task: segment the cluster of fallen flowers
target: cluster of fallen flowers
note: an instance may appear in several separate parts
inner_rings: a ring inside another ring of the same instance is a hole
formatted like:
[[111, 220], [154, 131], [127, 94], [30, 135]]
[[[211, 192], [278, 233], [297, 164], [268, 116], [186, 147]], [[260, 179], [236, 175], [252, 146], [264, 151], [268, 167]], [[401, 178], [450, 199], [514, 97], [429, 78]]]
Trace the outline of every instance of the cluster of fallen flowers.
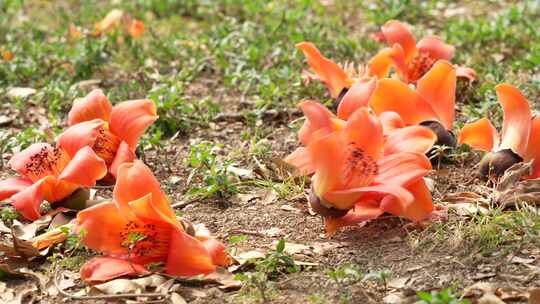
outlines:
[[[37, 143], [14, 155], [7, 164], [20, 175], [0, 181], [0, 200], [7, 200], [26, 220], [34, 221], [40, 218], [45, 211], [45, 200], [53, 208], [60, 206], [59, 210], [51, 210], [49, 214], [68, 210], [79, 211], [75, 220], [68, 225], [76, 234], [81, 236], [84, 245], [105, 255], [88, 261], [81, 269], [81, 278], [88, 282], [100, 282], [127, 275], [141, 275], [149, 272], [146, 265], [160, 263], [164, 272], [171, 275], [188, 276], [212, 273], [218, 265], [226, 265], [229, 261], [223, 245], [212, 237], [209, 231], [202, 225], [193, 225], [186, 221], [177, 219], [167, 197], [161, 190], [158, 182], [148, 167], [137, 159], [135, 152], [139, 139], [146, 129], [158, 118], [154, 103], [149, 100], [133, 100], [121, 102], [113, 106], [101, 90], [96, 89], [83, 98], [75, 101], [68, 117], [68, 128], [58, 136], [55, 146], [48, 143]], [[105, 184], [114, 184], [113, 200], [95, 204], [88, 199], [88, 190], [98, 182]], [[31, 241], [36, 250], [41, 250], [66, 239], [67, 235], [57, 229], [39, 236]]]
[[428, 36], [418, 42], [406, 25], [398, 21], [388, 21], [374, 37], [380, 41], [386, 41], [389, 46], [378, 53], [366, 65], [338, 64], [327, 58], [311, 43], [303, 42], [296, 45], [304, 54], [312, 71], [304, 71], [305, 80], [320, 80], [327, 88], [332, 98], [336, 99], [337, 113], [333, 113], [316, 101], [304, 101], [299, 104], [307, 119], [297, 136], [302, 145], [284, 159], [296, 167], [301, 174], [312, 175], [312, 186], [309, 202], [313, 211], [323, 216], [327, 235], [333, 235], [342, 227], [354, 225], [376, 218], [385, 212], [417, 222], [429, 219], [437, 208], [433, 204], [431, 194], [423, 178], [432, 169], [430, 161], [425, 155], [431, 155], [435, 146], [455, 147], [457, 143], [469, 145], [473, 148], [488, 151], [479, 165], [481, 175], [490, 178], [500, 177], [514, 164], [524, 161], [532, 161], [532, 172], [523, 178], [528, 179], [540, 177], [540, 164], [536, 160], [540, 150], [540, 119], [532, 117], [528, 102], [518, 89], [508, 84], [497, 85], [496, 91], [504, 113], [504, 123], [501, 137], [487, 118], [465, 125], [456, 140], [453, 131], [455, 115], [455, 98], [457, 77], [465, 77], [471, 82], [477, 78], [474, 70], [453, 65], [448, 61], [453, 57], [454, 48], [435, 36]]
[[101, 20], [95, 24], [93, 31], [82, 30], [72, 23], [69, 28], [69, 37], [73, 39], [78, 39], [84, 36], [84, 35], [99, 36], [119, 28], [124, 34], [136, 39], [142, 35], [145, 27], [143, 22], [133, 17], [129, 14], [119, 9], [113, 9]]

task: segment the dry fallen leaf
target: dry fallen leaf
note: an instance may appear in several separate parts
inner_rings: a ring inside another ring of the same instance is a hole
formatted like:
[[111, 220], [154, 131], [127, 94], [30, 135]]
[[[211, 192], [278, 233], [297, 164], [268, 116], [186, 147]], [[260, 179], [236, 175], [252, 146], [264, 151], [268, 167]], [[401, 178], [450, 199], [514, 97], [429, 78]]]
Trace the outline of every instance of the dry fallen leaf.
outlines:
[[135, 279], [117, 279], [104, 283], [92, 286], [92, 288], [96, 289], [103, 293], [108, 294], [114, 294], [137, 293], [141, 293], [145, 292], [149, 288], [155, 288], [159, 286], [168, 280], [163, 276], [156, 274], [148, 276]]
[[35, 89], [31, 88], [17, 87], [13, 87], [7, 91], [7, 97], [13, 99], [24, 99], [35, 94], [37, 92]]

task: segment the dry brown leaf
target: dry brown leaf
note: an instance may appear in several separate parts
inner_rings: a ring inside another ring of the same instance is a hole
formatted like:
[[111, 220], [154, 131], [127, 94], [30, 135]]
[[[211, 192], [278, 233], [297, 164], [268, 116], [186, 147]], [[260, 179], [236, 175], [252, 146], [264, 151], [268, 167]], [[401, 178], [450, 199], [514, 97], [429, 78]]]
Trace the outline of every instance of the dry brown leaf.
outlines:
[[540, 304], [540, 288], [534, 288], [529, 291], [529, 297], [528, 304]]
[[172, 304], [187, 304], [187, 302], [180, 294], [176, 293], [171, 293], [170, 295], [170, 299], [169, 299]]
[[145, 292], [149, 288], [156, 288], [168, 280], [165, 277], [157, 274], [154, 274], [149, 276], [135, 279], [117, 279], [104, 283], [98, 285], [94, 285], [92, 288], [96, 289], [103, 293], [108, 294], [114, 294], [137, 293], [141, 293]]
[[532, 174], [532, 161], [526, 163], [524, 162], [517, 163], [513, 165], [505, 171], [504, 175], [500, 178], [497, 184], [496, 191], [502, 191], [507, 190], [511, 188], [525, 176]]
[[13, 99], [23, 99], [35, 94], [37, 92], [36, 90], [32, 88], [18, 87], [13, 87], [7, 91], [7, 97]]
[[482, 196], [474, 192], [457, 192], [455, 193], [451, 193], [444, 195], [441, 199], [442, 201], [450, 203], [462, 203], [466, 202], [473, 203], [484, 200], [486, 199]]

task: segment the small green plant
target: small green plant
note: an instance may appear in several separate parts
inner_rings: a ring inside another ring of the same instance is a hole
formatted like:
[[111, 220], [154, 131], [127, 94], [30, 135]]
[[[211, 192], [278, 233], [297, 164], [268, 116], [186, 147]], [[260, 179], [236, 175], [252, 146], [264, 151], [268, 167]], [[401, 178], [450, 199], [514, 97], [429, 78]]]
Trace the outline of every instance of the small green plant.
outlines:
[[[66, 241], [61, 245], [59, 245], [54, 248], [54, 252], [51, 256], [47, 258], [51, 263], [56, 263], [62, 267], [75, 271], [79, 270], [84, 263], [86, 258], [83, 255], [75, 253], [80, 253], [80, 250], [84, 248], [82, 240], [87, 233], [87, 231], [83, 229], [80, 230], [78, 234], [73, 233], [73, 232], [69, 226], [64, 226], [59, 228], [63, 233], [67, 235]], [[61, 246], [63, 246], [63, 250], [59, 251]]]
[[458, 296], [454, 295], [450, 289], [445, 289], [438, 291], [433, 291], [430, 293], [422, 291], [418, 291], [417, 294], [418, 298], [420, 299], [422, 304], [469, 304], [471, 303], [467, 300], [460, 299]]
[[353, 284], [359, 282], [364, 276], [358, 265], [352, 264], [346, 264], [338, 267], [332, 270], [327, 271], [326, 273], [338, 286], [340, 292], [339, 297], [341, 303], [348, 303], [352, 298], [352, 293], [349, 287]]
[[387, 289], [387, 282], [391, 275], [391, 271], [388, 269], [383, 269], [383, 270], [375, 272], [371, 272], [365, 275], [362, 281], [373, 280], [377, 281], [383, 284], [384, 290], [386, 293]]
[[221, 161], [216, 152], [216, 148], [220, 148], [208, 142], [202, 142], [191, 147], [188, 159], [188, 164], [193, 170], [188, 180], [191, 180], [194, 174], [197, 173], [202, 179], [204, 186], [202, 187], [193, 187], [188, 193], [189, 195], [199, 197], [209, 197], [216, 196], [220, 198], [228, 197], [238, 191], [234, 182], [235, 178], [234, 174], [227, 169], [232, 164], [228, 161]]
[[9, 224], [13, 223], [13, 220], [16, 220], [20, 218], [20, 215], [14, 208], [10, 207], [5, 207], [1, 209], [0, 213], [0, 217], [4, 222]]
[[286, 244], [284, 240], [281, 240], [277, 243], [275, 251], [270, 252], [261, 260], [255, 263], [255, 272], [248, 272], [237, 274], [235, 278], [243, 282], [242, 293], [244, 296], [249, 295], [253, 295], [261, 299], [263, 303], [269, 301], [276, 293], [272, 280], [276, 278], [281, 274], [286, 274], [298, 272], [299, 270], [293, 259], [284, 252]]

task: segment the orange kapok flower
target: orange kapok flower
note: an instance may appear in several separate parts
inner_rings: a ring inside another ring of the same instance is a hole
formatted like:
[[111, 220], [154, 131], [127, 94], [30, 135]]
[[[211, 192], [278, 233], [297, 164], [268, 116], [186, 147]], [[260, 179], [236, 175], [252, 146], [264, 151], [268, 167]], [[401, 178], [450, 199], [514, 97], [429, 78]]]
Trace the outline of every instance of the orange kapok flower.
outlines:
[[150, 100], [134, 100], [121, 102], [113, 107], [101, 90], [97, 89], [91, 92], [84, 98], [75, 100], [73, 106], [68, 115], [68, 123], [70, 127], [61, 134], [58, 139], [59, 144], [70, 143], [79, 143], [69, 145], [74, 149], [78, 149], [83, 146], [90, 146], [100, 158], [105, 161], [112, 176], [116, 176], [117, 169], [123, 162], [131, 162], [136, 158], [135, 151], [140, 137], [148, 126], [152, 124], [157, 118], [155, 104]]
[[1, 52], [3, 60], [7, 61], [11, 61], [13, 60], [14, 56], [12, 52], [7, 50], [4, 50]]
[[455, 114], [456, 68], [447, 61], [441, 60], [436, 63], [417, 83], [416, 90], [400, 80], [387, 78], [379, 79], [376, 88], [370, 97], [369, 104], [374, 111], [379, 115], [389, 111], [398, 113], [406, 125], [423, 125], [433, 130], [437, 136], [437, 145], [455, 146], [455, 138], [452, 132]]
[[8, 199], [11, 204], [28, 220], [37, 220], [40, 216], [40, 205], [45, 200], [52, 204], [67, 197], [81, 187], [91, 187], [95, 185], [96, 181], [104, 177], [108, 171], [105, 162], [95, 154], [90, 147], [83, 147], [74, 149], [72, 145], [78, 143], [66, 143], [57, 147], [44, 143], [34, 144], [13, 156], [9, 162], [9, 166], [21, 176], [0, 181], [0, 200]]
[[[315, 173], [312, 178], [312, 193], [310, 201], [313, 210], [324, 216], [327, 222], [327, 234], [334, 234], [338, 227], [358, 223], [359, 215], [364, 220], [373, 219], [386, 212], [417, 221], [425, 219], [433, 209], [430, 194], [422, 179], [431, 169], [431, 164], [424, 154], [435, 143], [435, 135], [429, 129], [419, 126], [404, 127], [384, 136], [381, 121], [366, 107], [359, 108], [345, 121], [337, 119], [321, 104], [311, 101], [306, 101], [299, 104], [308, 119], [299, 133], [300, 141], [307, 146], [297, 149], [284, 160], [300, 168], [303, 173]], [[340, 219], [346, 217], [336, 224], [336, 218]], [[370, 217], [365, 215], [368, 210]]]
[[458, 139], [459, 144], [466, 144], [475, 149], [482, 150], [488, 152], [481, 161], [480, 168], [480, 173], [484, 176], [492, 175], [501, 176], [510, 166], [523, 160], [528, 161], [533, 160], [533, 174], [527, 178], [536, 178], [540, 177], [540, 116], [532, 117], [528, 101], [518, 89], [509, 84], [499, 84], [495, 89], [504, 113], [502, 136], [500, 136], [496, 129], [487, 118], [483, 118], [475, 122], [467, 124], [461, 129]]
[[207, 229], [196, 226], [192, 229], [186, 229], [185, 225], [178, 220], [165, 195], [161, 190], [158, 182], [148, 167], [138, 160], [133, 163], [126, 163], [120, 166], [116, 185], [114, 189], [112, 202], [104, 202], [79, 212], [76, 231], [84, 229], [85, 233], [82, 241], [87, 246], [106, 255], [92, 259], [81, 268], [81, 277], [86, 281], [104, 281], [125, 275], [135, 275], [146, 272], [145, 266], [151, 263], [164, 263], [164, 272], [171, 275], [182, 276], [191, 276], [213, 272], [218, 265], [228, 265], [229, 259], [224, 250], [224, 245], [211, 237]]
[[[380, 51], [377, 55], [372, 58], [368, 65], [372, 70], [377, 72], [377, 77], [386, 77], [389, 71], [392, 66], [396, 69], [401, 79], [408, 83], [414, 83], [425, 75], [438, 60], [451, 60], [454, 54], [455, 47], [444, 42], [438, 36], [426, 36], [417, 43], [414, 36], [406, 25], [396, 20], [391, 20], [381, 27], [381, 31], [380, 35], [387, 43], [390, 47]], [[472, 81], [476, 79], [476, 72], [469, 68], [457, 67], [457, 75], [460, 77], [465, 77]], [[378, 68], [374, 69], [375, 65]]]
[[144, 31], [144, 23], [141, 21], [137, 19], [132, 19], [129, 23], [128, 30], [127, 30], [130, 35], [134, 38], [136, 39], [140, 37]]

